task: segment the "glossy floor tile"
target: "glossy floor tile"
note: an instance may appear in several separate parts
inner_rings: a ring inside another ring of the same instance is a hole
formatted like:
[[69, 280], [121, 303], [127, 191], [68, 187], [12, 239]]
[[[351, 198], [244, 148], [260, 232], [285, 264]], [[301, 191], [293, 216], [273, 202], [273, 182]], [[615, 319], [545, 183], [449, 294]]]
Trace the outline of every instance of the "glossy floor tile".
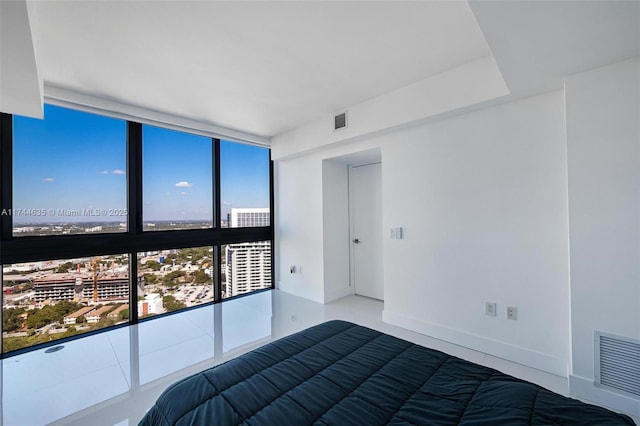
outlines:
[[350, 296], [326, 305], [315, 303], [277, 290], [273, 290], [144, 322], [138, 325], [119, 329], [64, 343], [64, 349], [51, 353], [40, 350], [2, 360], [2, 424], [26, 426], [47, 424], [84, 425], [136, 425], [161, 392], [173, 382], [210, 366], [218, 364], [268, 342], [330, 319], [343, 319], [365, 326], [478, 363], [483, 364], [536, 383], [561, 394], [568, 394], [566, 379], [386, 324], [382, 322], [383, 302], [357, 296]]

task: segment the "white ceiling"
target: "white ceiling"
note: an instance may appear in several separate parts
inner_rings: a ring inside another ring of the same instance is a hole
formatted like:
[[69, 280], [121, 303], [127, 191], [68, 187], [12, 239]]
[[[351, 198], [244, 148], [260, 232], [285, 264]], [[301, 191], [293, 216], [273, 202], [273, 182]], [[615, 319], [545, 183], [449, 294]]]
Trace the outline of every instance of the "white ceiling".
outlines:
[[470, 5], [490, 46], [494, 57], [511, 92], [529, 93], [550, 88], [561, 88], [565, 76], [591, 69], [640, 55], [640, 0], [551, 0], [523, 1], [488, 0], [471, 0]]
[[54, 86], [259, 135], [269, 137], [390, 91], [402, 87], [489, 54], [489, 48], [466, 1], [428, 2], [272, 2], [178, 1], [38, 1], [35, 5], [37, 27], [35, 45], [45, 86]]
[[[269, 141], [269, 138], [395, 90], [411, 91], [414, 83], [446, 81], [435, 76], [452, 75], [464, 65], [486, 57], [495, 63], [513, 97], [560, 87], [566, 75], [640, 55], [640, 0], [469, 0], [381, 1], [218, 1], [210, 0], [122, 1], [0, 0], [2, 24], [0, 75], [1, 111], [40, 115], [43, 95], [64, 100], [66, 94], [76, 94], [77, 104], [103, 104], [104, 109], [143, 118], [146, 111], [159, 117], [181, 118], [183, 123], [203, 123], [203, 128], [237, 130], [247, 140]], [[455, 86], [447, 88], [452, 98], [464, 88]], [[482, 86], [482, 78], [473, 73], [467, 77]]]

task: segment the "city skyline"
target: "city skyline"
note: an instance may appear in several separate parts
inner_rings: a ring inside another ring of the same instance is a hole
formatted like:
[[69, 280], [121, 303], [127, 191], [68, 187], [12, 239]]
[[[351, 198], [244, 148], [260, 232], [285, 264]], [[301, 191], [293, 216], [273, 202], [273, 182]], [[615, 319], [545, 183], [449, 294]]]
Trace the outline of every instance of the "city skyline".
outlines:
[[[14, 116], [13, 211], [14, 224], [41, 223], [126, 222], [126, 121], [120, 120], [45, 104], [45, 120]], [[143, 131], [143, 221], [194, 220], [211, 221], [212, 215], [211, 138], [145, 125]], [[221, 140], [221, 207], [223, 220], [233, 207], [269, 207], [269, 149]]]

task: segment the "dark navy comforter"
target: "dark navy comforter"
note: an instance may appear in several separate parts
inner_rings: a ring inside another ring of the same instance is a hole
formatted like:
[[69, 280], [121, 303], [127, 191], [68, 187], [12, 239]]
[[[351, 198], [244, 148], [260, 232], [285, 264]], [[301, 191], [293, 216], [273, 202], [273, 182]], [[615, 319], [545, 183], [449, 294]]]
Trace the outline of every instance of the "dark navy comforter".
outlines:
[[635, 425], [630, 418], [599, 407], [561, 396], [538, 386], [481, 366], [363, 327], [342, 321], [330, 321], [273, 342], [235, 359], [177, 382], [166, 390], [142, 420], [140, 425], [232, 425], [241, 423], [267, 425], [380, 425], [385, 424], [410, 425]]

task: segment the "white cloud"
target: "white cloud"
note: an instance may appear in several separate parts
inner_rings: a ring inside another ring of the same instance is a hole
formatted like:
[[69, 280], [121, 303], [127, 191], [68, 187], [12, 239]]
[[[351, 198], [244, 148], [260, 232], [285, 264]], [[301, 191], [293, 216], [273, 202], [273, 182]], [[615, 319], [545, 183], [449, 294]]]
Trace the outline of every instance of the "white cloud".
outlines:
[[182, 196], [187, 195], [189, 194], [189, 193], [185, 191], [181, 192], [180, 191], [180, 195], [184, 195]]
[[103, 175], [105, 174], [108, 174], [109, 172], [107, 170], [103, 170], [97, 173]]
[[186, 181], [181, 181], [177, 183], [174, 185], [177, 187], [192, 187], [193, 185], [193, 184]]
[[231, 203], [227, 201], [223, 201], [223, 205], [227, 206], [231, 206]]
[[44, 177], [46, 178], [42, 178], [42, 182], [53, 182], [54, 180], [53, 178], [49, 177]]
[[119, 169], [116, 169], [111, 172], [114, 174], [123, 175], [127, 173], [123, 170]]

